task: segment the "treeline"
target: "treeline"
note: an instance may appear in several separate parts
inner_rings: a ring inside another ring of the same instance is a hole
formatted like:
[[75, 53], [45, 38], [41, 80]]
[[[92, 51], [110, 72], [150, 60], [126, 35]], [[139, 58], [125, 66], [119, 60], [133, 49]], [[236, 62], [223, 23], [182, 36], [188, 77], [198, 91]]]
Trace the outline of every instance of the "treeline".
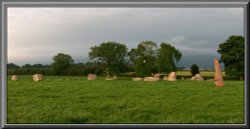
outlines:
[[141, 76], [139, 77], [149, 76], [153, 73], [160, 73], [167, 74], [172, 71], [181, 70], [176, 65], [181, 58], [182, 54], [175, 48], [169, 44], [164, 42], [158, 47], [156, 43], [152, 41], [143, 41], [138, 44], [136, 48], [132, 48], [129, 52], [125, 44], [110, 41], [108, 42], [104, 42], [96, 46], [90, 47], [89, 58], [90, 60], [85, 64], [81, 63], [75, 64], [73, 59], [70, 55], [63, 53], [59, 53], [53, 57], [53, 63], [49, 65], [37, 64], [26, 64], [22, 66], [18, 66], [13, 63], [8, 64], [8, 75], [14, 75], [12, 74], [23, 75], [27, 75], [40, 73], [46, 75], [68, 75], [72, 76], [87, 75], [91, 73], [99, 75], [108, 76], [119, 75], [123, 73], [131, 72], [134, 74], [131, 76]]
[[[56, 75], [51, 65], [35, 64], [26, 64], [22, 66], [17, 65], [13, 63], [9, 63], [8, 65], [7, 63], [7, 75], [31, 75], [39, 73], [45, 75]], [[70, 76], [86, 76], [90, 73], [96, 74], [99, 75], [103, 75], [103, 71], [101, 67], [101, 65], [96, 62], [89, 62], [85, 63], [75, 63], [73, 64], [69, 67], [65, 69], [61, 75]], [[129, 67], [124, 68], [124, 72], [129, 72], [133, 71], [132, 67], [127, 66]], [[27, 66], [29, 67], [26, 67]]]
[[132, 48], [129, 52], [125, 44], [109, 41], [111, 42], [104, 42], [97, 46], [91, 47], [90, 49], [89, 56], [90, 60], [96, 60], [103, 66], [102, 69], [106, 75], [112, 76], [113, 75], [118, 75], [123, 72], [124, 72], [124, 68], [125, 68], [130, 65], [131, 65], [133, 70], [134, 70], [134, 74], [133, 76], [141, 77], [150, 76], [155, 73], [158, 73], [167, 74], [173, 71], [177, 71], [178, 70], [177, 65], [178, 61], [181, 59], [182, 55], [180, 51], [179, 51], [174, 47], [167, 43], [163, 42], [158, 47], [156, 42], [150, 41], [143, 41], [138, 44], [136, 48]]
[[[8, 75], [16, 74], [19, 75], [26, 75], [40, 73], [46, 75], [68, 75], [72, 76], [77, 75], [77, 76], [86, 75], [90, 74], [90, 73], [99, 75], [110, 76], [123, 74], [128, 72], [132, 72], [134, 76], [141, 77], [150, 76], [155, 73], [161, 73], [162, 75], [166, 75], [173, 71], [182, 70], [184, 67], [177, 68], [177, 64], [181, 59], [182, 53], [173, 46], [168, 43], [163, 42], [158, 46], [156, 42], [150, 41], [143, 41], [138, 44], [136, 48], [133, 48], [129, 50], [125, 44], [111, 41], [107, 41], [109, 42], [104, 42], [90, 48], [89, 56], [89, 60], [86, 64], [80, 63], [74, 63], [73, 59], [70, 55], [63, 53], [59, 53], [52, 58], [53, 60], [52, 64], [48, 65], [38, 64], [26, 64], [22, 66], [18, 66], [13, 63], [8, 64], [7, 68]], [[244, 38], [241, 36], [230, 36], [227, 40], [219, 45], [217, 52], [221, 54], [220, 62], [225, 64], [225, 71], [227, 76], [236, 76], [240, 77], [244, 80]], [[197, 69], [195, 65], [192, 69]]]

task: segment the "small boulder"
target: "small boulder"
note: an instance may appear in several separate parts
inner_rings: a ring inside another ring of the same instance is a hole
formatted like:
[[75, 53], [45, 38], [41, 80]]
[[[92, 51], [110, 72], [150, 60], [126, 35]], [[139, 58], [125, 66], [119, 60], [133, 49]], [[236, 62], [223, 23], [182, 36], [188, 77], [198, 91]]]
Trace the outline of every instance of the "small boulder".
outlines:
[[160, 78], [150, 77], [146, 77], [145, 76], [144, 81], [158, 81], [159, 79]]
[[105, 78], [105, 80], [115, 80], [112, 78]]
[[161, 77], [160, 74], [155, 74], [154, 77], [159, 79], [160, 81]]
[[171, 72], [168, 76], [168, 81], [176, 81], [176, 72]]
[[34, 74], [32, 77], [33, 81], [41, 81], [43, 79], [43, 75], [41, 74]]
[[164, 76], [163, 79], [164, 80], [168, 80], [168, 76]]
[[155, 74], [154, 77], [160, 78], [160, 74]]
[[115, 75], [113, 76], [107, 75], [105, 79], [106, 80], [116, 80], [117, 78], [117, 76]]
[[191, 80], [195, 80], [200, 81], [204, 80], [202, 76], [199, 74], [194, 75], [196, 76], [191, 77]]
[[16, 75], [12, 75], [11, 78], [12, 81], [17, 81], [18, 80], [18, 76]]
[[94, 74], [90, 74], [87, 76], [87, 80], [96, 80], [97, 76]]
[[135, 77], [131, 79], [134, 81], [142, 81], [142, 78], [138, 77]]
[[115, 81], [117, 78], [116, 74], [115, 76], [112, 77]]

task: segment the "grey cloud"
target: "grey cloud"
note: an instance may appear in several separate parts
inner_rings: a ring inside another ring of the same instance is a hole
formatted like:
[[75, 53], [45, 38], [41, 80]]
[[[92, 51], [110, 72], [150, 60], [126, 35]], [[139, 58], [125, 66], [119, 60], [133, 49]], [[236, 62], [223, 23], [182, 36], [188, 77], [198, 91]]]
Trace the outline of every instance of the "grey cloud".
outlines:
[[174, 36], [176, 37], [172, 37], [169, 42], [171, 43], [175, 43], [173, 44], [177, 43], [181, 43], [187, 40], [186, 39], [184, 36]]
[[8, 13], [8, 58], [9, 62], [13, 62], [19, 64], [34, 62], [34, 55], [41, 57], [39, 61], [48, 63], [52, 61], [52, 57], [59, 52], [64, 52], [72, 55], [76, 62], [82, 61], [87, 62], [88, 56], [89, 48], [98, 44], [104, 41], [115, 41], [125, 43], [129, 48], [136, 47], [138, 43], [144, 40], [151, 40], [158, 43], [167, 42], [178, 48], [184, 54], [183, 58], [184, 62], [195, 55], [209, 55], [212, 57], [217, 56], [216, 51], [218, 45], [227, 39], [231, 35], [243, 35], [243, 8], [170, 8], [71, 8], [53, 8], [9, 8]]

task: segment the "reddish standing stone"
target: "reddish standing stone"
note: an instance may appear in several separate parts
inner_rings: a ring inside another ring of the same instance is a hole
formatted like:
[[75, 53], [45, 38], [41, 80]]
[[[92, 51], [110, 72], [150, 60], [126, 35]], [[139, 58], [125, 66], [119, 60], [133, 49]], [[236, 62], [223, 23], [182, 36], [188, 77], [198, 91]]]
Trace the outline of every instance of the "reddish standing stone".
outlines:
[[222, 75], [220, 68], [220, 65], [218, 60], [216, 59], [214, 59], [215, 70], [214, 79], [215, 86], [220, 87], [224, 86], [224, 83]]

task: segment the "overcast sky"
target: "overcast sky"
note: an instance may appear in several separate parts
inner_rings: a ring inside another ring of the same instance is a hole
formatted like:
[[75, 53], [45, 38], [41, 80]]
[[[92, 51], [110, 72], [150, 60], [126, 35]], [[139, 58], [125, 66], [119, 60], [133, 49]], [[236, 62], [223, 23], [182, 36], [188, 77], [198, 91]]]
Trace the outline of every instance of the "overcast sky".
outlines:
[[40, 63], [44, 64], [48, 64], [52, 63], [52, 57], [58, 53], [65, 53], [71, 55], [76, 63], [81, 62], [86, 63], [88, 60], [88, 53], [91, 47], [99, 44], [105, 41], [114, 41], [126, 44], [129, 50], [136, 47], [140, 41], [151, 40], [155, 42], [159, 45], [162, 41], [169, 43], [178, 49], [183, 55], [181, 60], [178, 65], [188, 67], [195, 63], [202, 68], [213, 68], [213, 59], [221, 57], [216, 51], [219, 44], [223, 42], [231, 35], [243, 35], [243, 8], [8, 8], [8, 63], [12, 62], [19, 65]]

